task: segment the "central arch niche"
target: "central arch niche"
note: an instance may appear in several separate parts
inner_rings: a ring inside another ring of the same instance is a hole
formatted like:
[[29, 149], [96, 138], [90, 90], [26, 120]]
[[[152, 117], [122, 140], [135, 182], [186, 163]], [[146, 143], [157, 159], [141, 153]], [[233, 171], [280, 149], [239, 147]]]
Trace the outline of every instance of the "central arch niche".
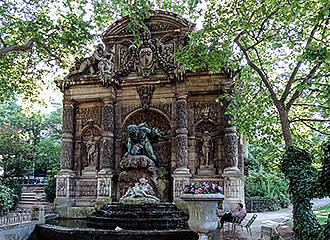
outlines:
[[154, 150], [159, 159], [159, 171], [161, 177], [156, 181], [161, 182], [162, 186], [160, 190], [160, 198], [165, 201], [171, 201], [172, 195], [170, 191], [171, 183], [171, 179], [170, 175], [171, 169], [171, 127], [170, 122], [166, 114], [155, 108], [151, 108], [148, 110], [142, 110], [141, 108], [134, 111], [128, 115], [125, 119], [123, 123], [123, 140], [122, 144], [123, 148], [122, 155], [124, 155], [127, 151], [126, 145], [127, 133], [127, 126], [134, 124], [147, 123], [150, 128], [158, 128], [166, 134], [166, 137], [157, 142], [152, 144]]
[[159, 128], [166, 133], [171, 129], [171, 126], [170, 126], [168, 117], [163, 113], [159, 110], [154, 108], [150, 108], [152, 109], [146, 110], [139, 109], [135, 111], [128, 115], [124, 121], [123, 128], [125, 132], [127, 128], [127, 127], [132, 124], [139, 124], [145, 122], [149, 125], [149, 127], [155, 128]]

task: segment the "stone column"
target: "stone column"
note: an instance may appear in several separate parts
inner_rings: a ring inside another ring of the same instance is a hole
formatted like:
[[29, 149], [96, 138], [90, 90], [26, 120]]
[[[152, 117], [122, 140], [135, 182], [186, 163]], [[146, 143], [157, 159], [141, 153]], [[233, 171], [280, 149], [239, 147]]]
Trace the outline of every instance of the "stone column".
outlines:
[[73, 206], [75, 203], [75, 183], [76, 173], [73, 169], [74, 157], [74, 141], [75, 111], [74, 104], [71, 100], [64, 96], [63, 105], [63, 125], [62, 142], [61, 165], [61, 169], [59, 173], [56, 177], [56, 195], [55, 204], [57, 208], [65, 208]]
[[73, 161], [74, 141], [74, 135], [73, 137], [74, 129], [74, 123], [75, 119], [74, 106], [72, 102], [70, 100], [64, 99], [63, 106], [63, 123], [62, 142], [61, 163], [61, 170], [72, 170], [73, 168]]
[[224, 144], [225, 162], [225, 168], [231, 168], [234, 170], [238, 169], [238, 138], [236, 132], [236, 127], [234, 126], [229, 126], [225, 128]]
[[224, 145], [225, 167], [223, 175], [224, 179], [224, 192], [225, 198], [223, 204], [223, 210], [231, 210], [235, 208], [238, 202], [244, 204], [244, 181], [242, 172], [238, 168], [238, 138], [236, 132], [236, 126], [228, 126], [225, 128]]
[[173, 182], [173, 193], [174, 195], [172, 199], [177, 200], [182, 192], [185, 185], [189, 184], [191, 176], [190, 171], [188, 168], [188, 121], [187, 98], [187, 94], [181, 94], [177, 96], [176, 105], [176, 121], [177, 125], [176, 134], [176, 159], [177, 167], [174, 171], [173, 176], [174, 181]]
[[114, 101], [114, 97], [110, 97], [103, 100], [104, 104], [102, 111], [102, 119], [103, 133], [101, 143], [101, 150], [99, 170], [97, 177], [97, 199], [96, 204], [100, 205], [111, 202], [112, 179], [113, 175], [114, 163], [114, 158], [115, 154], [114, 149], [114, 126], [115, 120]]
[[100, 167], [99, 165], [100, 170], [112, 170], [114, 167], [114, 124], [115, 120], [114, 111], [114, 99], [112, 98], [107, 98], [103, 100], [104, 104], [102, 111], [103, 134], [102, 137], [101, 148]]

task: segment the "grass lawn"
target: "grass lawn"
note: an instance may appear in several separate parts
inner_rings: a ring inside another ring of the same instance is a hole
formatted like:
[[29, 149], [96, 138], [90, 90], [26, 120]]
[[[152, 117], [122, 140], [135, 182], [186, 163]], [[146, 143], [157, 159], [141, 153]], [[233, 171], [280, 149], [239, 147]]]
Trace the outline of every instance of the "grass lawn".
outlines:
[[[326, 205], [320, 208], [313, 211], [317, 218], [320, 222], [321, 225], [326, 223], [327, 218], [329, 213], [330, 215], [330, 204], [329, 204], [327, 205]], [[288, 222], [289, 227], [290, 226], [293, 226], [293, 219], [290, 219]]]
[[317, 217], [321, 224], [325, 224], [326, 221], [328, 216], [330, 213], [330, 204], [327, 205], [322, 207], [314, 211], [314, 213]]

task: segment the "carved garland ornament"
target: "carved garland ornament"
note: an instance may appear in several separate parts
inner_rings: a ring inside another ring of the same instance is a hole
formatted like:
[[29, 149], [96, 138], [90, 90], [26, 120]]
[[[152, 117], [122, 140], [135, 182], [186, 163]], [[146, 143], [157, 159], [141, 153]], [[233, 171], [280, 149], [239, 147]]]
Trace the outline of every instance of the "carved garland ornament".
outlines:
[[145, 111], [149, 109], [149, 106], [151, 102], [152, 96], [155, 89], [155, 86], [153, 85], [142, 85], [137, 87], [137, 92], [139, 93], [141, 104], [142, 109]]
[[[114, 70], [113, 77], [119, 79], [122, 77], [126, 76], [131, 72], [137, 70], [140, 75], [146, 78], [150, 76], [154, 72], [156, 68], [161, 69], [167, 74], [168, 78], [172, 81], [177, 79], [179, 80], [183, 80], [183, 72], [180, 68], [174, 61], [172, 55], [174, 52], [174, 43], [172, 40], [175, 38], [171, 35], [166, 35], [159, 39], [152, 39], [150, 30], [148, 29], [141, 34], [142, 41], [142, 45], [138, 46], [131, 40], [125, 40], [120, 43], [122, 47], [119, 51], [120, 56], [119, 57], [120, 61], [119, 65], [119, 69]], [[122, 80], [117, 80], [120, 82]]]
[[218, 115], [218, 103], [213, 102], [209, 103], [197, 102], [195, 103], [194, 104], [194, 117], [195, 123], [201, 120], [205, 120], [212, 119], [213, 121], [217, 121]]

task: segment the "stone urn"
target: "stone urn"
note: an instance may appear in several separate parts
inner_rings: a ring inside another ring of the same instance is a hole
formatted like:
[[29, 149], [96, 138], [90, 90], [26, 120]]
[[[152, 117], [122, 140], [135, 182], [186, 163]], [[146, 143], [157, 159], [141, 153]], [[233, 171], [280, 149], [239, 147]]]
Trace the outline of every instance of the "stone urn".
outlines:
[[195, 232], [199, 234], [199, 240], [208, 240], [208, 234], [216, 230], [218, 225], [217, 210], [218, 203], [223, 201], [224, 197], [221, 193], [215, 194], [181, 194], [180, 199], [184, 200], [187, 204], [189, 213], [189, 217], [188, 224], [190, 229]]

